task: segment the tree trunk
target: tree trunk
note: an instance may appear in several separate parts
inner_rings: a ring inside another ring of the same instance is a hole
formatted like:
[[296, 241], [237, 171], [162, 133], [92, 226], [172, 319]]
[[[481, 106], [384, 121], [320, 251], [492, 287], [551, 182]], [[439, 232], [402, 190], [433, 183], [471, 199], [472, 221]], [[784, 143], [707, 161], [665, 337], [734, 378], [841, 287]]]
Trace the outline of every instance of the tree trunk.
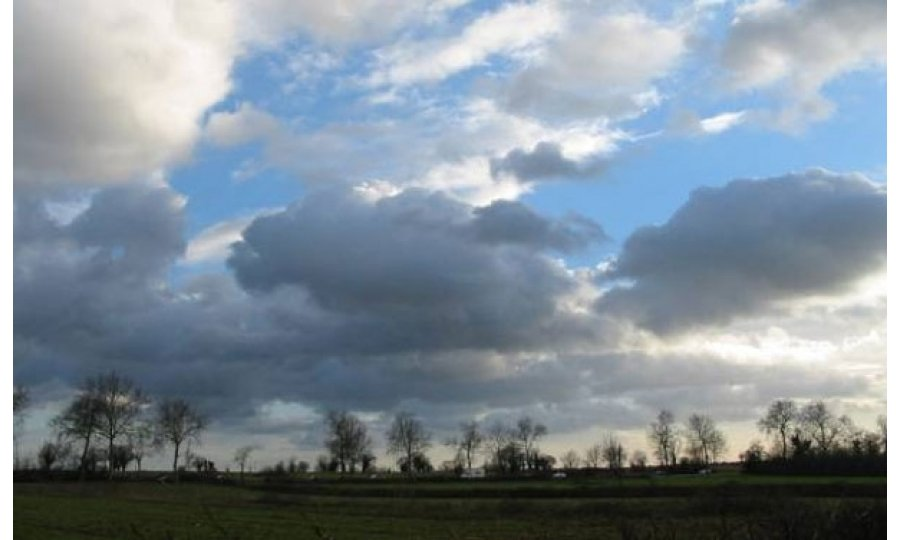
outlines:
[[84, 481], [86, 476], [86, 462], [87, 456], [90, 446], [90, 434], [85, 438], [85, 443], [82, 454], [80, 464], [79, 481]]
[[110, 436], [109, 441], [107, 459], [108, 472], [108, 476], [111, 480], [114, 476], [113, 461], [114, 437]]
[[179, 481], [179, 475], [178, 464], [179, 452], [180, 444], [175, 442], [175, 447], [173, 463], [173, 471], [175, 478], [175, 482], [178, 483]]

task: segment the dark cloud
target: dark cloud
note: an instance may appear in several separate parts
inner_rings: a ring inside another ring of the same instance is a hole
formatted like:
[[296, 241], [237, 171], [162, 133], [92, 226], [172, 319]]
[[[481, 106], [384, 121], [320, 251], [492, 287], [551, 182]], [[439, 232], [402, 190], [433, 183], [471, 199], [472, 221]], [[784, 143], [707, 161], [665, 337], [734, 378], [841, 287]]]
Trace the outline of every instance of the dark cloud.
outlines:
[[632, 285], [616, 287], [599, 300], [599, 310], [624, 316], [656, 332], [682, 331], [697, 325], [725, 323], [738, 315], [756, 312], [779, 300], [787, 300], [808, 295], [838, 293], [865, 276], [884, 267], [886, 254], [886, 191], [858, 175], [841, 175], [815, 169], [804, 173], [763, 180], [737, 180], [721, 188], [703, 188], [694, 192], [687, 203], [664, 225], [639, 229], [627, 240], [615, 267], [606, 278], [632, 281]]
[[[571, 335], [590, 330], [557, 310], [557, 299], [576, 290], [578, 280], [542, 251], [546, 249], [571, 250], [602, 234], [596, 224], [574, 218], [568, 223], [545, 220], [517, 203], [497, 204], [477, 210], [438, 194], [420, 191], [408, 191], [371, 203], [356, 196], [321, 194], [309, 197], [280, 214], [258, 218], [245, 230], [243, 241], [236, 244], [228, 263], [243, 287], [264, 294], [285, 286], [300, 286], [322, 307], [346, 317], [358, 348], [369, 351], [471, 348], [517, 349], [560, 338], [555, 333]], [[525, 223], [528, 229], [515, 229]]]
[[589, 219], [576, 214], [570, 214], [560, 221], [549, 220], [539, 215], [526, 206], [518, 202], [498, 200], [489, 205], [475, 210], [475, 218], [471, 225], [476, 237], [483, 242], [500, 244], [507, 243], [551, 248], [563, 252], [571, 252], [608, 239], [601, 226]]
[[[562, 307], [591, 284], [588, 276], [567, 269], [545, 252], [575, 248], [602, 235], [597, 224], [544, 218], [518, 203], [499, 203], [477, 209], [431, 192], [411, 191], [374, 202], [350, 193], [315, 193], [281, 213], [256, 219], [236, 246], [230, 263], [235, 273], [202, 275], [175, 286], [166, 278], [172, 262], [182, 251], [183, 210], [180, 197], [167, 188], [133, 187], [97, 192], [88, 208], [66, 225], [52, 218], [41, 204], [16, 201], [14, 368], [16, 381], [27, 385], [76, 384], [84, 377], [114, 368], [138, 381], [155, 396], [189, 396], [225, 430], [270, 433], [283, 429], [309, 430], [317, 412], [330, 407], [385, 413], [393, 409], [414, 407], [437, 429], [452, 430], [456, 422], [476, 416], [510, 419], [526, 412], [548, 423], [556, 434], [600, 424], [624, 428], [643, 426], [659, 406], [705, 409], [721, 404], [729, 418], [745, 417], [775, 395], [846, 396], [868, 391], [867, 379], [840, 374], [839, 367], [815, 370], [737, 365], [716, 357], [610, 352], [623, 343], [622, 328], [604, 314]], [[798, 180], [766, 181], [809, 184], [800, 197], [771, 187], [795, 216], [811, 210], [796, 200], [831, 200], [817, 192], [825, 190], [844, 201], [851, 192], [861, 203], [882, 192], [859, 178], [817, 174]], [[840, 227], [794, 217], [782, 223], [788, 235], [833, 239]], [[699, 197], [716, 201], [720, 192], [749, 202], [761, 217], [773, 213], [761, 201], [730, 186]], [[860, 220], [842, 204], [806, 203], [848, 226]], [[688, 204], [667, 227], [686, 219]], [[632, 242], [619, 264], [628, 263]], [[731, 219], [748, 220], [730, 209]]]
[[543, 141], [538, 143], [533, 149], [529, 151], [518, 148], [510, 151], [502, 158], [492, 159], [490, 163], [491, 173], [495, 177], [503, 173], [511, 174], [522, 182], [527, 182], [560, 179], [575, 179], [592, 178], [602, 174], [606, 167], [606, 163], [595, 159], [581, 162], [567, 158], [562, 154], [561, 147], [556, 143]]
[[[328, 407], [350, 402], [368, 408], [384, 407], [410, 396], [451, 401], [457, 396], [485, 394], [489, 385], [509, 385], [506, 400], [514, 400], [516, 383], [498, 380], [497, 354], [596, 340], [602, 331], [596, 316], [570, 314], [558, 308], [559, 297], [575, 292], [580, 280], [543, 251], [574, 249], [600, 233], [597, 225], [574, 218], [558, 221], [544, 219], [517, 203], [478, 210], [438, 194], [414, 191], [372, 203], [352, 193], [316, 193], [282, 213], [258, 219], [247, 229], [231, 260], [237, 280], [228, 275], [203, 275], [173, 287], [166, 277], [172, 262], [183, 250], [184, 215], [180, 197], [167, 188], [128, 187], [97, 192], [87, 209], [66, 225], [54, 221], [40, 203], [16, 202], [15, 318], [16, 379], [27, 384], [58, 377], [73, 385], [88, 374], [114, 368], [139, 380], [157, 395], [188, 395], [223, 418], [251, 415], [256, 405], [265, 400], [302, 398]], [[535, 227], [519, 234], [504, 222], [520, 223], [524, 218]], [[439, 393], [436, 377], [457, 381]]]

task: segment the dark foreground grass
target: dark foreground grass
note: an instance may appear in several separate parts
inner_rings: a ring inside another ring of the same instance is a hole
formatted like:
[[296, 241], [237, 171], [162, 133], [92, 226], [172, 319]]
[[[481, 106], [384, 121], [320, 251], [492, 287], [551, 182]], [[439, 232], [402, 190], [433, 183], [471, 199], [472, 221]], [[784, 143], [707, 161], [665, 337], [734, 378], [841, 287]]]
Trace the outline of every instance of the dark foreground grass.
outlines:
[[859, 497], [853, 499], [736, 494], [718, 489], [699, 489], [687, 496], [624, 498], [518, 498], [513, 491], [498, 498], [378, 497], [341, 497], [201, 484], [161, 485], [150, 483], [58, 483], [50, 484], [19, 484], [14, 487], [14, 529], [16, 538], [53, 539], [107, 538], [112, 539], [396, 539], [643, 539], [886, 538], [886, 499]]

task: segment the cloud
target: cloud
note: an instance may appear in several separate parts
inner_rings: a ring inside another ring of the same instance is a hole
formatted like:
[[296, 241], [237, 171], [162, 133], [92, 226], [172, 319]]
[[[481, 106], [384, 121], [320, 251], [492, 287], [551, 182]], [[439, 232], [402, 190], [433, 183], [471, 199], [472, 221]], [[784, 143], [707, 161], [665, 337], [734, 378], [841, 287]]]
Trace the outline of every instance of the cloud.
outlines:
[[[560, 313], [556, 300], [578, 288], [576, 278], [543, 252], [548, 249], [571, 251], [599, 238], [603, 230], [581, 217], [554, 223], [515, 203], [504, 203], [477, 210], [439, 194], [412, 189], [373, 202], [355, 195], [316, 194], [280, 214], [259, 218], [243, 232], [243, 241], [235, 244], [228, 262], [243, 287], [266, 295], [286, 286], [300, 287], [325, 309], [348, 316], [356, 343], [343, 345], [360, 350], [434, 350], [448, 348], [519, 348], [540, 339], [547, 343], [562, 336], [593, 332], [575, 317]], [[528, 224], [527, 230], [515, 229], [516, 224]]]
[[488, 206], [475, 209], [472, 227], [476, 238], [481, 241], [493, 244], [507, 244], [532, 245], [541, 248], [549, 248], [564, 252], [578, 251], [593, 243], [600, 242], [608, 239], [601, 226], [585, 217], [573, 214], [562, 220], [556, 221], [545, 219], [521, 203], [508, 201], [496, 201]]
[[628, 238], [613, 270], [606, 275], [610, 279], [631, 281], [631, 285], [616, 286], [597, 302], [600, 310], [625, 316], [642, 326], [663, 333], [686, 330], [699, 325], [721, 324], [741, 315], [755, 313], [779, 301], [845, 291], [861, 278], [884, 269], [886, 254], [886, 191], [860, 175], [841, 175], [818, 169], [803, 173], [761, 180], [738, 180], [720, 188], [699, 188], [665, 225], [640, 228]]
[[205, 136], [213, 144], [224, 147], [230, 147], [245, 144], [257, 140], [277, 136], [282, 129], [280, 121], [270, 114], [259, 109], [250, 103], [241, 102], [234, 111], [218, 111], [210, 115], [205, 128]]
[[508, 109], [519, 114], [568, 119], [600, 116], [615, 118], [628, 117], [656, 104], [661, 98], [652, 84], [673, 70], [687, 49], [685, 29], [660, 23], [641, 13], [634, 12], [618, 14], [583, 14], [575, 18], [567, 32], [548, 44], [543, 54], [514, 76], [499, 97]]
[[[340, 406], [351, 386], [360, 387], [355, 403], [377, 409], [436, 385], [435, 373], [464, 386], [475, 380], [497, 381], [514, 373], [516, 350], [596, 339], [600, 331], [594, 315], [569, 313], [557, 302], [562, 295], [573, 293], [580, 280], [542, 251], [575, 248], [597, 232], [578, 220], [547, 221], [523, 208], [497, 213], [497, 206], [481, 213], [438, 194], [407, 192], [373, 202], [351, 194], [318, 194], [283, 212], [256, 218], [230, 261], [242, 283], [252, 288], [249, 295], [227, 275], [201, 275], [176, 288], [165, 283], [165, 274], [183, 253], [184, 201], [166, 187], [131, 185], [99, 191], [85, 210], [66, 226], [52, 222], [42, 205], [16, 200], [15, 325], [16, 379], [30, 385], [58, 378], [75, 385], [83, 376], [113, 367], [135, 378], [157, 396], [188, 394], [224, 419], [248, 416], [262, 400], [302, 398], [312, 405]], [[524, 219], [538, 225], [527, 235], [503, 226], [503, 221]], [[448, 389], [441, 399], [453, 401], [453, 391]], [[506, 400], [514, 400], [512, 384]]]
[[670, 121], [670, 129], [676, 133], [695, 136], [719, 134], [732, 129], [742, 124], [747, 120], [748, 114], [747, 110], [723, 112], [709, 117], [701, 118], [694, 111], [682, 110], [676, 113]]
[[522, 147], [532, 147], [536, 140], [545, 144], [539, 148], [559, 149], [561, 159], [572, 160], [576, 174], [585, 175], [601, 168], [593, 162], [616, 152], [619, 142], [629, 138], [627, 134], [609, 127], [605, 122], [573, 122], [562, 126], [546, 125], [536, 120], [518, 117], [498, 109], [494, 103], [485, 99], [475, 99], [456, 106], [443, 107], [428, 105], [409, 107], [403, 123], [389, 118], [332, 122], [310, 129], [301, 122], [283, 121], [252, 104], [243, 103], [230, 110], [213, 113], [207, 124], [206, 139], [216, 145], [231, 146], [263, 141], [263, 155], [260, 162], [249, 162], [249, 172], [271, 166], [291, 172], [308, 185], [352, 185], [388, 183], [398, 187], [418, 187], [446, 192], [469, 203], [485, 205], [498, 198], [516, 199], [529, 188], [512, 176], [491, 174], [491, 157], [502, 166], [502, 156]]
[[575, 179], [596, 177], [601, 174], [605, 168], [605, 163], [596, 159], [592, 160], [579, 161], [565, 157], [559, 144], [543, 141], [537, 144], [530, 152], [518, 148], [510, 151], [502, 158], [490, 160], [491, 172], [495, 176], [507, 173], [524, 182], [559, 179]]
[[[508, 200], [477, 208], [430, 191], [406, 190], [370, 197], [353, 190], [313, 193], [285, 210], [253, 219], [230, 259], [235, 275], [205, 273], [174, 286], [165, 276], [184, 253], [184, 199], [164, 185], [132, 185], [98, 191], [80, 213], [65, 223], [54, 220], [41, 202], [17, 197], [15, 215], [15, 381], [34, 387], [75, 385], [85, 376], [114, 368], [138, 381], [156, 397], [188, 396], [214, 418], [212, 439], [229, 453], [229, 442], [214, 439], [224, 433], [247, 440], [270, 440], [279, 429], [301, 429], [306, 437], [277, 443], [315, 448], [315, 414], [328, 407], [348, 408], [369, 414], [375, 427], [391, 409], [414, 406], [435, 429], [451, 430], [461, 419], [509, 419], [528, 413], [548, 423], [555, 437], [598, 426], [641, 430], [661, 406], [684, 412], [716, 410], [722, 420], [749, 420], [774, 397], [827, 397], [853, 401], [876, 400], [883, 387], [883, 338], [866, 334], [883, 322], [884, 303], [813, 304], [763, 324], [763, 338], [732, 339], [728, 335], [754, 336], [754, 328], [727, 328], [707, 341], [720, 345], [703, 349], [637, 331], [589, 308], [599, 292], [590, 271], [569, 269], [551, 257], [554, 251], [574, 250], [602, 239], [600, 226], [573, 215], [554, 220]], [[884, 193], [859, 177], [814, 173], [799, 178], [734, 184], [696, 196], [706, 201], [742, 200], [758, 213], [718, 209], [742, 224], [745, 216], [773, 213], [755, 189], [766, 191], [794, 214], [810, 216], [826, 206], [833, 225], [797, 218], [784, 230], [829, 239], [860, 217], [850, 209]], [[784, 349], [777, 361], [757, 362], [758, 355]], [[679, 228], [689, 211], [684, 209], [666, 227]], [[738, 274], [729, 264], [719, 264], [724, 274]], [[778, 325], [784, 332], [770, 333], [765, 325]], [[688, 291], [703, 300], [705, 291]], [[794, 181], [806, 187], [787, 190]]]
[[135, 184], [99, 191], [92, 199], [91, 205], [67, 225], [61, 226], [52, 221], [39, 202], [17, 199], [15, 208], [14, 321], [16, 340], [17, 368], [29, 369], [28, 359], [33, 353], [64, 373], [79, 371], [83, 363], [107, 362], [109, 357], [90, 358], [108, 340], [126, 339], [141, 327], [128, 325], [134, 322], [133, 315], [152, 310], [157, 303], [166, 270], [183, 253], [184, 199], [167, 188]]
[[561, 30], [564, 17], [555, 4], [549, 2], [507, 3], [493, 12], [482, 15], [466, 26], [458, 36], [417, 41], [403, 41], [375, 51], [376, 65], [367, 83], [375, 86], [388, 85], [408, 85], [416, 83], [440, 81], [456, 73], [484, 63], [493, 55], [513, 55], [534, 47]]
[[735, 91], [750, 91], [756, 89], [774, 89], [784, 101], [779, 110], [759, 112], [762, 120], [787, 131], [797, 131], [807, 123], [828, 118], [835, 106], [820, 93], [824, 85], [850, 71], [883, 66], [886, 58], [886, 2], [882, 0], [863, 0], [852, 2], [837, 0], [804, 0], [791, 4], [769, 1], [752, 3], [737, 12], [722, 51], [721, 64], [729, 72], [728, 86]]
[[446, 14], [465, 4], [469, 0], [342, 0], [331, 2], [322, 2], [315, 0], [240, 0], [236, 3], [242, 20], [241, 36], [243, 40], [265, 47], [273, 47], [299, 33], [303, 34], [321, 44], [339, 47], [346, 47], [379, 40], [415, 22], [427, 24], [440, 22]]
[[183, 261], [187, 264], [194, 264], [213, 261], [223, 261], [229, 256], [231, 244], [240, 240], [243, 230], [259, 216], [272, 214], [283, 210], [278, 208], [265, 208], [250, 214], [216, 223], [202, 230], [188, 242]]
[[192, 0], [174, 3], [126, 1], [112, 3], [91, 1], [74, 6], [39, 0], [15, 4], [14, 95], [15, 178], [18, 186], [55, 185], [77, 182], [83, 185], [106, 185], [147, 175], [186, 158], [199, 132], [203, 111], [226, 95], [231, 87], [229, 73], [238, 45], [234, 37], [235, 15], [227, 3], [208, 0]]

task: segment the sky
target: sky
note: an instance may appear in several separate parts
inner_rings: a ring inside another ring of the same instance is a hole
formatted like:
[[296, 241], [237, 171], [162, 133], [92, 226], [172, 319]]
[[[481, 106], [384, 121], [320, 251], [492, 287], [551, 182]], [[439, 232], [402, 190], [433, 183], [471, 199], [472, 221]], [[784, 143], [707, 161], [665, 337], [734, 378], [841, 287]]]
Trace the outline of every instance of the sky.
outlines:
[[439, 444], [464, 420], [511, 422], [526, 414], [548, 426], [545, 452], [582, 451], [613, 431], [632, 449], [646, 449], [645, 427], [666, 407], [682, 422], [692, 412], [711, 415], [727, 435], [732, 458], [758, 437], [754, 422], [775, 398], [820, 399], [868, 429], [886, 409], [887, 183], [886, 4], [885, 0], [610, 1], [344, 0], [332, 2], [269, 0], [90, 1], [65, 6], [46, 0], [14, 3], [13, 94], [13, 378], [32, 394], [21, 442], [26, 451], [51, 436], [46, 426], [85, 378], [113, 369], [135, 380], [156, 399], [187, 397], [213, 420], [197, 452], [227, 465], [236, 447], [256, 443], [259, 466], [295, 456], [311, 460], [322, 451], [322, 412], [332, 409], [351, 410], [367, 422], [384, 467], [384, 431], [395, 411], [414, 411], [435, 435], [434, 461], [450, 456]]

